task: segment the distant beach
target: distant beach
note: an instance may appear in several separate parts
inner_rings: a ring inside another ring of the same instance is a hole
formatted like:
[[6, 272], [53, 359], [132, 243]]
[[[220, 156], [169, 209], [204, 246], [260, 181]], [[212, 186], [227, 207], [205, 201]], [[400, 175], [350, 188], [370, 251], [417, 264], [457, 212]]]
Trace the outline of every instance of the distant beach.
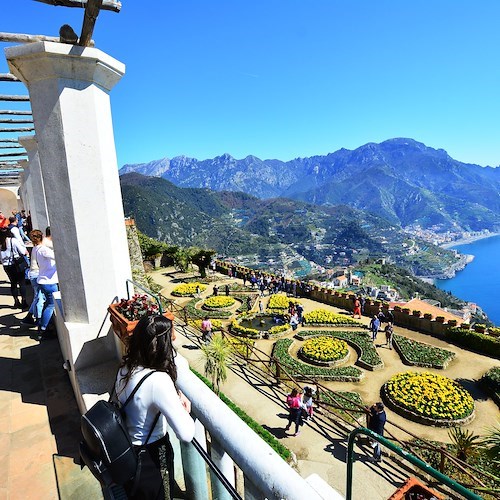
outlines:
[[457, 240], [439, 245], [441, 247], [447, 249], [452, 248], [456, 246], [469, 244], [470, 243], [488, 238], [494, 237], [500, 235], [500, 233], [495, 233], [491, 232], [489, 233], [483, 234], [476, 236], [471, 237]]

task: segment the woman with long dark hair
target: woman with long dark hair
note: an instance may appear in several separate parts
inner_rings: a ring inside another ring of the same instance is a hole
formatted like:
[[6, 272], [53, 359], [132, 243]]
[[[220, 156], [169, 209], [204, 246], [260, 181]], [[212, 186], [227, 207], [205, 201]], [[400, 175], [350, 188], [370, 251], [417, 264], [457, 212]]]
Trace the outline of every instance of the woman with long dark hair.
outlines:
[[[11, 293], [14, 300], [14, 308], [20, 308], [24, 310], [28, 309], [28, 305], [26, 301], [26, 294], [25, 275], [24, 271], [19, 271], [14, 262], [20, 258], [28, 255], [26, 248], [20, 241], [13, 237], [11, 231], [7, 228], [0, 228], [0, 256], [1, 262], [8, 277], [10, 282]], [[18, 298], [18, 288], [21, 299], [21, 303]]]
[[132, 496], [132, 483], [126, 487], [129, 498], [162, 500], [172, 498], [174, 484], [173, 451], [167, 430], [171, 429], [181, 441], [191, 441], [194, 436], [194, 422], [190, 415], [190, 402], [178, 389], [176, 383], [183, 371], [188, 370], [187, 362], [180, 363], [171, 341], [175, 339], [173, 324], [173, 317], [167, 318], [162, 315], [145, 316], [140, 320], [129, 339], [127, 353], [118, 372], [115, 387], [119, 402], [124, 403], [137, 384], [150, 372], [155, 372], [144, 381], [131, 401], [125, 407], [127, 427], [133, 444], [145, 448], [142, 458], [140, 476], [136, 484], [136, 490]]

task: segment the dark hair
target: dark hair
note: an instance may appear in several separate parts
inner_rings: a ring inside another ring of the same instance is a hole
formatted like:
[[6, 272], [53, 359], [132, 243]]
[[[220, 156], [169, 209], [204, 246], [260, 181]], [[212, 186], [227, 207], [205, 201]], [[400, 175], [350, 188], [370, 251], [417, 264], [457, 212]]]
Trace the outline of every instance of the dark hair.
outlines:
[[51, 237], [51, 231], [50, 226], [47, 226], [45, 232], [45, 236], [47, 237]]
[[9, 218], [9, 222], [12, 223], [16, 222], [17, 220], [18, 219], [14, 216], [10, 216]]
[[7, 249], [7, 245], [6, 242], [8, 237], [12, 238], [12, 234], [9, 228], [4, 227], [0, 229], [0, 244], [1, 250], [5, 250]]
[[298, 390], [295, 388], [293, 388], [290, 395], [292, 396], [290, 397], [296, 397], [298, 394]]
[[174, 359], [176, 354], [172, 344], [172, 338], [173, 324], [171, 320], [162, 315], [150, 315], [142, 318], [134, 329], [133, 333], [129, 338], [127, 352], [120, 367], [127, 367], [128, 372], [125, 378], [125, 385], [129, 380], [134, 370], [140, 366], [162, 372], [168, 373], [175, 385], [177, 377], [177, 371]]

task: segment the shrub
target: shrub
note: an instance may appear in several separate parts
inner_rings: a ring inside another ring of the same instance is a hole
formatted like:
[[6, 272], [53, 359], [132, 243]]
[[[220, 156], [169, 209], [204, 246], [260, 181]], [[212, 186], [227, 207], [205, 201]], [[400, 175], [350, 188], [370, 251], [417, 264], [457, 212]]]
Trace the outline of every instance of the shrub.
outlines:
[[269, 299], [267, 306], [266, 312], [271, 313], [282, 313], [288, 310], [288, 308], [291, 302], [294, 304], [298, 304], [299, 300], [294, 298], [288, 297], [284, 294], [273, 294]]
[[228, 296], [211, 296], [204, 300], [203, 307], [205, 309], [211, 310], [214, 309], [220, 309], [229, 307], [235, 304], [235, 298]]
[[486, 387], [488, 391], [492, 396], [496, 403], [500, 406], [500, 367], [493, 367], [484, 374], [481, 381]]
[[500, 328], [496, 327], [491, 327], [488, 329], [488, 333], [493, 336], [498, 337], [500, 336]]
[[432, 314], [430, 313], [424, 313], [424, 319], [432, 320], [433, 318]]
[[183, 283], [175, 287], [172, 291], [172, 295], [177, 296], [187, 296], [194, 295], [196, 292], [197, 285], [201, 291], [206, 290], [207, 286], [201, 283], [197, 282], [192, 282], [190, 283]]
[[343, 314], [337, 314], [327, 310], [321, 309], [317, 309], [303, 315], [305, 323], [309, 324], [324, 325], [345, 325], [360, 326], [364, 326], [360, 321], [355, 320], [350, 317]]
[[302, 362], [290, 356], [288, 350], [293, 341], [292, 339], [281, 339], [275, 342], [273, 350], [273, 356], [286, 368], [290, 375], [296, 378], [302, 376], [309, 377], [317, 377], [326, 380], [349, 381], [357, 381], [361, 380], [363, 373], [357, 368], [352, 366], [346, 367], [332, 367], [334, 368], [324, 367], [312, 366]]
[[332, 407], [327, 407], [328, 411], [340, 416], [345, 419], [353, 423], [366, 413], [358, 406], [363, 405], [363, 401], [357, 392], [335, 391], [324, 391], [322, 390], [319, 395], [318, 400], [333, 405]]
[[243, 335], [252, 338], [260, 338], [261, 333], [259, 330], [251, 328], [247, 328], [240, 325], [236, 319], [234, 319], [231, 323], [230, 328], [231, 332], [235, 334]]
[[446, 368], [449, 362], [454, 358], [455, 354], [447, 350], [432, 346], [428, 344], [420, 342], [398, 335], [394, 334], [394, 343], [396, 348], [403, 358], [404, 362], [411, 365], [418, 366], [436, 368]]
[[290, 329], [290, 326], [287, 324], [283, 324], [285, 325], [277, 325], [270, 328], [268, 332], [271, 335], [276, 335], [284, 332]]
[[[207, 315], [207, 311], [202, 309], [198, 309], [194, 306], [200, 301], [197, 299], [193, 299], [186, 304], [184, 308], [189, 318], [194, 319], [203, 318]], [[209, 315], [212, 320], [215, 318], [220, 319], [226, 319], [233, 315], [232, 311], [222, 310], [212, 310]]]
[[491, 357], [500, 358], [500, 338], [495, 337], [488, 335], [479, 333], [461, 328], [449, 328], [445, 333], [446, 337], [453, 342], [465, 348]]
[[436, 420], [459, 420], [470, 416], [474, 410], [474, 401], [471, 395], [459, 384], [455, 381], [445, 377], [428, 372], [403, 372], [394, 376], [384, 384], [385, 393], [393, 403], [418, 415]]

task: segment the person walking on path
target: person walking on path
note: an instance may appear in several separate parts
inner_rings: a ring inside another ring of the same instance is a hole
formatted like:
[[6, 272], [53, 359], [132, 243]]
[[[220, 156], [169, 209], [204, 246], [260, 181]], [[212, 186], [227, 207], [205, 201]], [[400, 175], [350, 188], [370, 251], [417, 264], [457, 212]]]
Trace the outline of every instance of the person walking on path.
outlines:
[[263, 300], [259, 300], [258, 304], [259, 310], [259, 311], [262, 315], [264, 312], [264, 305], [262, 301]]
[[213, 288], [213, 296], [218, 296], [218, 293], [219, 289], [216, 283]]
[[[384, 433], [384, 429], [387, 418], [384, 407], [384, 404], [381, 402], [376, 402], [369, 410], [369, 415], [368, 428], [382, 437]], [[377, 441], [372, 441], [372, 446], [374, 449], [373, 457], [370, 461], [377, 462], [381, 462], [382, 460], [380, 443]]]
[[375, 341], [379, 330], [381, 322], [377, 315], [374, 315], [370, 322], [369, 327], [370, 330], [372, 334], [372, 341]]
[[386, 339], [386, 346], [388, 346], [392, 351], [393, 331], [393, 327], [391, 323], [388, 323], [385, 328], [384, 330]]
[[353, 314], [353, 318], [359, 317], [357, 318], [360, 319], [361, 319], [361, 303], [359, 297], [355, 297], [354, 300]]
[[295, 424], [295, 431], [293, 435], [296, 436], [300, 434], [299, 426], [303, 425], [302, 412], [303, 405], [301, 397], [298, 390], [295, 387], [287, 397], [286, 402], [288, 406], [289, 410], [288, 424], [285, 428], [285, 431], [288, 431], [293, 423]]
[[228, 284], [226, 284], [225, 287], [225, 295], [228, 296], [230, 295], [230, 288]]
[[305, 386], [303, 390], [303, 396], [302, 401], [304, 406], [307, 413], [307, 418], [308, 420], [312, 420], [313, 414], [313, 395], [314, 397], [316, 391], [312, 388], [308, 386]]
[[211, 322], [208, 316], [207, 317], [206, 315], [201, 324], [202, 336], [202, 341], [206, 343], [210, 343], [212, 338], [212, 329], [213, 327]]

